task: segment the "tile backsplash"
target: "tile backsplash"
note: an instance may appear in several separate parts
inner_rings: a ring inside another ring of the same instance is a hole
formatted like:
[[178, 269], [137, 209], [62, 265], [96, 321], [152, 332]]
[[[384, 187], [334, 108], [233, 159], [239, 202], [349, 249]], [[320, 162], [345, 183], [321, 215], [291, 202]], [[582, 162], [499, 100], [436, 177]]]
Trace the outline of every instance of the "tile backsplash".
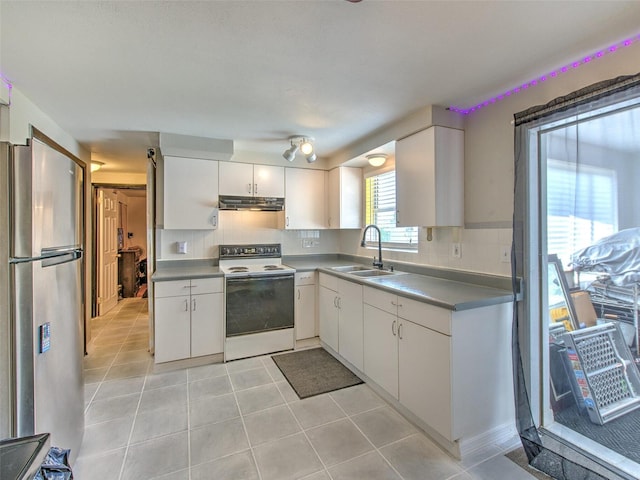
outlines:
[[[157, 244], [158, 260], [210, 259], [218, 257], [218, 244], [281, 243], [284, 255], [340, 253], [369, 257], [377, 256], [377, 250], [360, 247], [361, 230], [281, 230], [279, 212], [221, 211], [218, 230], [157, 230]], [[510, 249], [512, 230], [507, 228], [462, 229], [440, 228], [433, 230], [433, 239], [428, 242], [426, 228], [420, 228], [419, 233], [418, 251], [383, 251], [383, 260], [392, 260], [432, 266], [508, 276], [511, 272], [509, 262], [504, 262], [502, 257], [505, 249]], [[453, 243], [460, 244], [460, 257], [454, 257], [452, 250]], [[186, 253], [178, 253], [178, 242], [186, 242]]]
[[[215, 230], [157, 230], [157, 245], [158, 259], [165, 260], [203, 259], [218, 258], [218, 245], [226, 244], [281, 243], [284, 254], [289, 255], [336, 253], [340, 251], [340, 231], [332, 230], [283, 230], [278, 227], [281, 223], [278, 212], [226, 211], [219, 211], [219, 228]], [[187, 242], [187, 254], [178, 253], [178, 242]]]

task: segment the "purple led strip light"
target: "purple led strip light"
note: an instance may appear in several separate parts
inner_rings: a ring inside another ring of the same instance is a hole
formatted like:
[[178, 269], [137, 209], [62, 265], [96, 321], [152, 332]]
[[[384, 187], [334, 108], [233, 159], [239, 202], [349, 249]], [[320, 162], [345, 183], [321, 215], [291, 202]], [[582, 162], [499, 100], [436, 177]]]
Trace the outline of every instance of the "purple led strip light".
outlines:
[[0, 72], [0, 82], [7, 86], [9, 93], [9, 106], [11, 103], [11, 94], [13, 86], [11, 82], [2, 74]]
[[469, 108], [464, 108], [450, 105], [449, 110], [463, 115], [467, 115], [520, 92], [527, 89], [534, 87], [540, 83], [545, 82], [571, 70], [575, 69], [582, 65], [587, 64], [608, 54], [615, 53], [621, 48], [627, 47], [640, 41], [640, 35], [638, 35], [615, 44], [605, 49], [571, 63], [523, 84]]

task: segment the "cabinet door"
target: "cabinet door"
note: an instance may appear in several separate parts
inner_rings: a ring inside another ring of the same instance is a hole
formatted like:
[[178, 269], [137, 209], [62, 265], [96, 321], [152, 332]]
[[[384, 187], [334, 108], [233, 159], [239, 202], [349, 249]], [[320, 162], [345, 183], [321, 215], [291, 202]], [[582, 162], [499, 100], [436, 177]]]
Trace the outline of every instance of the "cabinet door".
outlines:
[[301, 285], [295, 287], [295, 322], [296, 340], [311, 338], [317, 336], [316, 329], [315, 313], [316, 311], [315, 285]]
[[220, 162], [219, 195], [248, 196], [253, 196], [253, 164], [233, 162]]
[[192, 295], [190, 307], [191, 311], [191, 357], [195, 357], [219, 353], [223, 352], [223, 302], [222, 293], [210, 293], [212, 294]]
[[451, 376], [451, 338], [445, 335], [405, 320], [401, 320], [398, 333], [399, 337], [399, 401], [428, 425], [450, 441], [456, 440], [452, 437]]
[[326, 213], [325, 172], [320, 170], [293, 168], [285, 168], [285, 229], [321, 229], [326, 228]]
[[283, 198], [285, 195], [284, 180], [284, 167], [264, 165], [253, 165], [253, 195], [260, 197], [274, 197]]
[[339, 350], [338, 311], [337, 305], [338, 293], [323, 286], [319, 286], [319, 329], [320, 339], [338, 353]]
[[338, 302], [339, 316], [339, 352], [342, 356], [359, 370], [363, 370], [363, 294], [362, 285], [340, 279], [339, 282], [339, 298]]
[[363, 369], [364, 373], [396, 399], [398, 398], [398, 343], [397, 334], [398, 320], [396, 316], [367, 304], [364, 304], [364, 343], [363, 347], [364, 361]]
[[180, 297], [155, 298], [155, 362], [158, 363], [189, 358], [190, 354], [191, 331], [190, 322], [190, 296], [178, 296]]
[[463, 226], [464, 188], [464, 131], [438, 126], [433, 126], [396, 142], [396, 192], [397, 226]]
[[217, 217], [218, 191], [218, 161], [164, 156], [164, 195], [163, 200], [164, 219], [163, 228], [168, 229], [215, 229], [217, 223], [213, 217]]
[[363, 215], [362, 206], [362, 171], [360, 168], [346, 167], [338, 167], [329, 171], [328, 178], [328, 227], [337, 229], [342, 228], [361, 228]]

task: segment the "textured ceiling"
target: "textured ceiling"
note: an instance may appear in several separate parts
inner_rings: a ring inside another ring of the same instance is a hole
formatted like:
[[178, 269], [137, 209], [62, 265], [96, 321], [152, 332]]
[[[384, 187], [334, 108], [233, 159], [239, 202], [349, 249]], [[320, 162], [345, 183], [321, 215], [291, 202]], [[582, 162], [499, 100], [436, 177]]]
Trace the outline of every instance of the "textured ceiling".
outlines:
[[357, 4], [341, 0], [259, 1], [79, 1], [0, 1], [1, 73], [61, 126], [102, 160], [122, 171], [144, 171], [147, 147], [157, 144], [158, 132], [233, 139], [237, 149], [271, 152], [283, 151], [289, 135], [301, 133], [315, 137], [319, 157], [328, 156], [372, 131], [429, 104], [469, 106], [549, 70], [637, 32], [640, 9], [639, 1], [363, 1]]

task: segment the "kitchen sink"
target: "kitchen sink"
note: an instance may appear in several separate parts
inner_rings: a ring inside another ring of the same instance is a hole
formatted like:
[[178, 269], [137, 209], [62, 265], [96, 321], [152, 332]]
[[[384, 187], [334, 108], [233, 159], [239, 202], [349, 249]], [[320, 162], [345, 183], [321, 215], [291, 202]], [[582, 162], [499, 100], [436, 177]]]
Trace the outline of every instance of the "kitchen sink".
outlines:
[[370, 271], [372, 267], [368, 267], [360, 265], [350, 265], [346, 266], [343, 266], [331, 267], [332, 270], [339, 272], [345, 272], [350, 273], [360, 271]]
[[375, 270], [367, 269], [365, 270], [347, 272], [353, 275], [360, 277], [376, 277], [390, 275], [394, 275], [400, 272], [395, 272], [383, 270]]

